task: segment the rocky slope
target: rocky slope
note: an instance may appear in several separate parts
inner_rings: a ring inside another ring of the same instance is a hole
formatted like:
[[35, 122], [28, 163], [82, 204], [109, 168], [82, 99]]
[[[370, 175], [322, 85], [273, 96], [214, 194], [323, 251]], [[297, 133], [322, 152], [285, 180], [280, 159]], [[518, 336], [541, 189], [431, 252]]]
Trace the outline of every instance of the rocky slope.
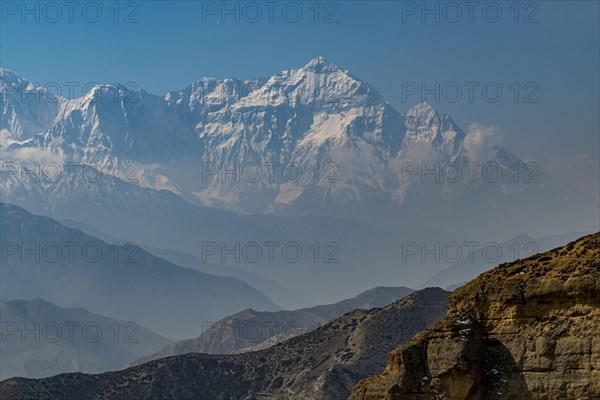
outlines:
[[41, 380], [11, 379], [0, 383], [0, 398], [5, 399], [130, 399], [134, 398], [219, 399], [260, 399], [329, 400], [346, 398], [355, 383], [383, 367], [394, 343], [404, 342], [421, 330], [443, 318], [446, 313], [448, 292], [438, 289], [424, 289], [381, 309], [359, 310], [346, 314], [315, 330], [262, 351], [232, 355], [210, 355], [194, 353], [161, 359], [121, 371], [97, 375], [67, 374]]
[[451, 306], [447, 317], [392, 352], [384, 373], [363, 381], [353, 389], [350, 400], [401, 399], [419, 400], [448, 399], [458, 400], [485, 399], [537, 400], [572, 399], [600, 399], [600, 340], [598, 334], [600, 326], [600, 233], [579, 239], [565, 246], [512, 263], [501, 265], [456, 290], [451, 297]]
[[273, 345], [280, 342], [282, 338], [290, 338], [323, 325], [331, 319], [356, 309], [367, 309], [385, 306], [408, 295], [413, 290], [403, 287], [376, 287], [351, 298], [337, 303], [290, 311], [286, 310], [271, 312], [248, 309], [224, 318], [213, 324], [199, 337], [175, 342], [168, 345], [156, 353], [140, 359], [131, 365], [136, 365], [160, 358], [194, 352], [212, 354], [227, 354], [234, 353], [246, 348], [263, 344], [262, 348], [270, 347], [266, 342], [275, 335], [281, 338], [270, 342]]

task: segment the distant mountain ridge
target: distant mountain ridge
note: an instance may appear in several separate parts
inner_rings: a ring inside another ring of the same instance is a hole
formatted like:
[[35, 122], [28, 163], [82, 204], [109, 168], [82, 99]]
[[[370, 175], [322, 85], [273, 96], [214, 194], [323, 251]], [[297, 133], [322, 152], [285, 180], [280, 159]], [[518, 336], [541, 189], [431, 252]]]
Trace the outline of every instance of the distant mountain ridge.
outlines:
[[62, 308], [38, 298], [31, 300], [1, 301], [0, 322], [2, 326], [2, 340], [0, 344], [0, 380], [16, 376], [31, 378], [38, 378], [71, 372], [97, 373], [120, 369], [133, 360], [168, 343], [167, 339], [131, 321], [121, 321], [91, 313], [81, 308]]
[[[222, 276], [227, 276], [243, 280], [266, 295], [278, 305], [285, 309], [295, 308], [299, 304], [306, 304], [311, 302], [307, 298], [277, 282], [262, 276], [248, 272], [241, 268], [237, 268], [233, 266], [219, 265], [205, 262], [189, 254], [169, 249], [159, 248], [142, 244], [137, 244], [157, 257], [167, 260], [176, 265], [193, 269], [213, 275]], [[109, 243], [125, 243], [127, 240], [109, 235], [79, 221], [67, 220], [60, 220], [59, 223], [68, 227], [80, 230], [90, 235]]]
[[65, 374], [52, 378], [40, 380], [13, 379], [0, 382], [0, 396], [7, 400], [27, 398], [61, 399], [108, 398], [115, 400], [137, 398], [218, 399], [274, 399], [319, 400], [344, 399], [349, 395], [352, 385], [373, 371], [383, 367], [393, 343], [402, 343], [419, 331], [444, 317], [447, 309], [448, 292], [435, 288], [416, 292], [399, 301], [379, 309], [353, 311], [335, 319], [320, 328], [261, 351], [231, 355], [209, 355], [196, 353], [160, 359], [121, 371], [107, 373], [99, 375]]
[[318, 328], [333, 318], [356, 309], [368, 309], [382, 307], [398, 300], [410, 294], [412, 289], [401, 287], [377, 287], [369, 290], [349, 299], [344, 300], [334, 304], [317, 306], [293, 311], [259, 312], [252, 309], [247, 309], [227, 317], [213, 324], [199, 337], [175, 342], [166, 346], [155, 354], [141, 358], [130, 365], [136, 365], [160, 358], [194, 352], [212, 354], [226, 354], [235, 353], [253, 346], [266, 347], [266, 341], [275, 336], [284, 334], [287, 339], [295, 335]]
[[[230, 266], [281, 284], [311, 300], [292, 306], [296, 308], [335, 302], [376, 286], [416, 286], [447, 265], [433, 262], [415, 269], [409, 264], [398, 265], [404, 241], [426, 242], [431, 247], [434, 243], [462, 240], [460, 236], [441, 231], [393, 232], [360, 222], [320, 216], [289, 217], [269, 215], [240, 215], [220, 209], [192, 204], [171, 191], [146, 188], [99, 173], [98, 181], [77, 178], [78, 174], [69, 175], [55, 184], [32, 180], [25, 182], [12, 174], [0, 169], [0, 181], [11, 188], [9, 193], [1, 191], [2, 199], [12, 198], [16, 204], [33, 213], [59, 219], [68, 219], [91, 226], [104, 233], [157, 249], [166, 248], [191, 255], [203, 263]], [[261, 257], [257, 262], [242, 256], [242, 248], [250, 243], [261, 247]], [[287, 261], [283, 249], [286, 244], [301, 248], [300, 260]], [[277, 246], [273, 261], [269, 261], [269, 252], [263, 243], [273, 243]], [[371, 265], [374, 273], [366, 275], [361, 271], [365, 265]], [[207, 245], [217, 243], [216, 253], [208, 254]], [[239, 250], [223, 258], [225, 248], [233, 249]], [[337, 286], [329, 285], [331, 279], [340, 282]], [[171, 254], [162, 257], [173, 259]], [[325, 259], [331, 255], [332, 260]]]
[[590, 232], [584, 233], [568, 233], [540, 238], [536, 238], [523, 234], [516, 236], [505, 242], [501, 243], [491, 243], [486, 247], [479, 248], [471, 254], [466, 255], [463, 259], [449, 267], [439, 272], [433, 277], [421, 285], [420, 288], [429, 287], [444, 287], [447, 291], [451, 287], [461, 286], [465, 283], [475, 278], [500, 263], [511, 262], [534, 255], [534, 254], [546, 252], [564, 243], [575, 240]]
[[1, 292], [4, 300], [42, 298], [62, 307], [83, 307], [92, 312], [127, 321], [134, 321], [168, 338], [183, 338], [192, 336], [201, 330], [203, 321], [214, 321], [250, 305], [256, 308], [275, 311], [280, 309], [263, 294], [239, 279], [210, 275], [172, 264], [149, 253], [133, 244], [121, 243], [109, 244], [75, 229], [67, 228], [50, 218], [34, 215], [17, 206], [0, 203], [0, 227], [3, 252], [1, 267]]

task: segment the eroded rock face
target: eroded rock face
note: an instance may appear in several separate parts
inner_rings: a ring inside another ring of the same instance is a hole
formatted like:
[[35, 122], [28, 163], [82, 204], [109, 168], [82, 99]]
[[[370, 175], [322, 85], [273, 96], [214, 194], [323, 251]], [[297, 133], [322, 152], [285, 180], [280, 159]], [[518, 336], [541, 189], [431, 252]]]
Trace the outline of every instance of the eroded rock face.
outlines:
[[392, 352], [384, 373], [360, 382], [353, 390], [350, 400], [431, 400], [509, 399], [513, 400], [600, 399], [600, 234], [596, 233], [551, 251], [509, 264], [504, 264], [482, 275], [454, 292], [450, 299], [451, 307], [446, 318]]

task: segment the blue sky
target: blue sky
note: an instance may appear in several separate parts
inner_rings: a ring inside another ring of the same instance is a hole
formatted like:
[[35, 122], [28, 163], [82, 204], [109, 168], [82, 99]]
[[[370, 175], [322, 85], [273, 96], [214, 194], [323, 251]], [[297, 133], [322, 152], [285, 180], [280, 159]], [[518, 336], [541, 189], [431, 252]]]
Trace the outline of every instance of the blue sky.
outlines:
[[[472, 122], [499, 126], [503, 131], [505, 143], [519, 155], [540, 160], [552, 157], [555, 164], [576, 157], [597, 160], [600, 149], [599, 134], [600, 9], [597, 1], [568, 1], [512, 2], [480, 2], [472, 11], [472, 22], [464, 2], [428, 2], [433, 13], [423, 15], [422, 2], [378, 1], [297, 2], [290, 5], [282, 0], [273, 10], [272, 23], [265, 2], [231, 2], [226, 5], [233, 13], [225, 14], [221, 2], [181, 1], [148, 1], [126, 2], [95, 2], [84, 10], [85, 0], [73, 12], [73, 22], [69, 21], [69, 10], [64, 1], [56, 1], [61, 13], [41, 2], [27, 2], [30, 12], [23, 14], [21, 2], [3, 1], [2, 12], [0, 64], [33, 81], [41, 82], [134, 82], [149, 92], [158, 94], [181, 88], [203, 76], [253, 78], [304, 65], [310, 59], [320, 55], [349, 70], [378, 89], [401, 113], [422, 100], [421, 87], [439, 89], [439, 102], [431, 94], [424, 98], [440, 111], [451, 114], [464, 129]], [[468, 82], [475, 82], [473, 102], [468, 99]], [[496, 86], [502, 90], [502, 96], [495, 104], [492, 100]], [[408, 92], [415, 85], [419, 90], [415, 95]], [[463, 88], [460, 97], [455, 90], [456, 86]], [[483, 94], [484, 84], [488, 89], [488, 99]], [[539, 102], [524, 103], [525, 98]], [[96, 19], [97, 8], [103, 14]], [[296, 18], [298, 8], [303, 14]]]

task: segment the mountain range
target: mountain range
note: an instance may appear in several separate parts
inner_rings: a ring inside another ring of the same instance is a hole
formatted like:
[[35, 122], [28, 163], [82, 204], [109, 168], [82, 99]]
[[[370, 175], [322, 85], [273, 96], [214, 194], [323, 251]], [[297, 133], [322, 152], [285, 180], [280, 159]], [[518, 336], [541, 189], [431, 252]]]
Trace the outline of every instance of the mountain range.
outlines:
[[[146, 188], [101, 174], [98, 182], [67, 177], [54, 185], [32, 180], [24, 182], [14, 175], [0, 172], [9, 190], [1, 192], [2, 198], [35, 214], [51, 217], [56, 220], [69, 220], [84, 224], [111, 237], [122, 238], [143, 248], [168, 249], [195, 257], [200, 263], [196, 269], [202, 269], [204, 264], [233, 267], [278, 283], [309, 299], [309, 303], [294, 300], [295, 294], [290, 295], [286, 308], [297, 308], [335, 302], [376, 286], [416, 286], [429, 278], [450, 264], [436, 259], [423, 264], [414, 257], [402, 264], [402, 243], [415, 241], [431, 247], [438, 243], [466, 241], [462, 236], [442, 231], [394, 232], [364, 223], [332, 217], [316, 216], [291, 217], [268, 215], [241, 215], [215, 208], [192, 204], [171, 191]], [[372, 265], [373, 273], [365, 276], [363, 269], [365, 265]], [[180, 258], [163, 252], [163, 256], [179, 262]], [[333, 287], [328, 283], [337, 279], [340, 284]]]
[[[598, 373], [599, 351], [597, 336], [599, 317], [600, 232], [552, 250], [510, 263], [504, 263], [474, 279], [451, 294], [440, 289], [431, 288], [418, 291], [384, 308], [349, 312], [312, 331], [295, 337], [264, 350], [231, 355], [213, 355], [194, 353], [164, 358], [120, 371], [94, 375], [76, 373], [35, 380], [15, 378], [0, 382], [0, 395], [5, 399], [40, 398], [54, 399], [105, 398], [118, 399], [175, 397], [185, 399], [201, 398], [206, 399], [329, 399], [382, 400], [453, 399], [458, 400], [503, 399], [532, 400], [569, 399], [593, 400], [600, 397]], [[379, 376], [362, 377], [379, 368]], [[386, 355], [395, 342], [399, 346]]]
[[0, 395], [3, 399], [26, 398], [70, 399], [93, 398], [129, 399], [134, 398], [223, 399], [287, 399], [320, 400], [343, 399], [349, 395], [352, 387], [356, 382], [383, 367], [387, 360], [387, 353], [397, 344], [408, 340], [416, 333], [444, 317], [448, 306], [448, 293], [440, 289], [427, 289], [412, 294], [385, 307], [368, 310], [356, 310], [334, 319], [323, 326], [262, 351], [231, 355], [211, 355], [196, 353], [164, 358], [123, 370], [96, 375], [78, 374], [65, 374], [43, 380], [10, 379], [0, 383]]
[[[369, 222], [391, 230], [447, 230], [464, 235], [505, 237], [537, 227], [533, 235], [542, 236], [558, 232], [594, 229], [599, 219], [593, 198], [558, 185], [534, 163], [527, 163], [503, 146], [497, 128], [474, 124], [464, 131], [449, 117], [423, 102], [400, 114], [374, 88], [356, 76], [319, 56], [300, 68], [284, 71], [270, 77], [251, 80], [203, 78], [185, 88], [159, 96], [130, 85], [110, 84], [94, 86], [84, 97], [69, 99], [53, 95], [44, 87], [3, 68], [0, 72], [2, 87], [2, 148], [5, 159], [84, 164], [144, 187], [168, 190], [194, 204], [217, 207], [245, 214], [326, 215]], [[48, 213], [73, 192], [54, 182], [42, 186], [45, 200], [41, 205]], [[3, 201], [13, 203], [36, 190], [25, 183], [3, 178]], [[481, 217], [491, 222], [482, 227]]]
[[349, 299], [344, 300], [334, 304], [323, 305], [292, 311], [285, 310], [274, 312], [259, 311], [248, 309], [224, 318], [208, 327], [199, 337], [175, 342], [166, 346], [156, 353], [141, 358], [131, 365], [136, 365], [160, 358], [194, 352], [210, 354], [227, 354], [241, 352], [249, 348], [266, 348], [280, 341], [277, 337], [288, 339], [294, 336], [317, 328], [335, 317], [357, 309], [369, 309], [383, 307], [396, 301], [414, 291], [408, 288], [376, 287]]
[[[273, 301], [284, 309], [292, 309], [299, 305], [311, 304], [312, 301], [306, 297], [271, 279], [245, 270], [236, 266], [204, 262], [200, 259], [187, 253], [166, 248], [159, 248], [152, 246], [139, 243], [140, 247], [157, 256], [177, 265], [193, 269], [213, 275], [223, 276], [227, 276], [240, 279], [262, 292]], [[107, 234], [79, 221], [69, 220], [59, 220], [60, 223], [68, 227], [80, 230], [89, 235], [95, 237], [108, 243], [126, 243], [128, 240]]]
[[51, 218], [34, 215], [17, 206], [0, 203], [0, 231], [2, 235], [1, 290], [3, 300], [29, 300], [38, 297], [62, 307], [83, 307], [91, 312], [126, 321], [135, 322], [171, 339], [192, 337], [201, 332], [203, 323], [217, 320], [252, 305], [255, 309], [276, 311], [280, 308], [260, 292], [239, 279], [206, 274], [195, 270], [178, 266], [157, 257], [132, 243], [109, 244], [75, 229], [65, 227]]

